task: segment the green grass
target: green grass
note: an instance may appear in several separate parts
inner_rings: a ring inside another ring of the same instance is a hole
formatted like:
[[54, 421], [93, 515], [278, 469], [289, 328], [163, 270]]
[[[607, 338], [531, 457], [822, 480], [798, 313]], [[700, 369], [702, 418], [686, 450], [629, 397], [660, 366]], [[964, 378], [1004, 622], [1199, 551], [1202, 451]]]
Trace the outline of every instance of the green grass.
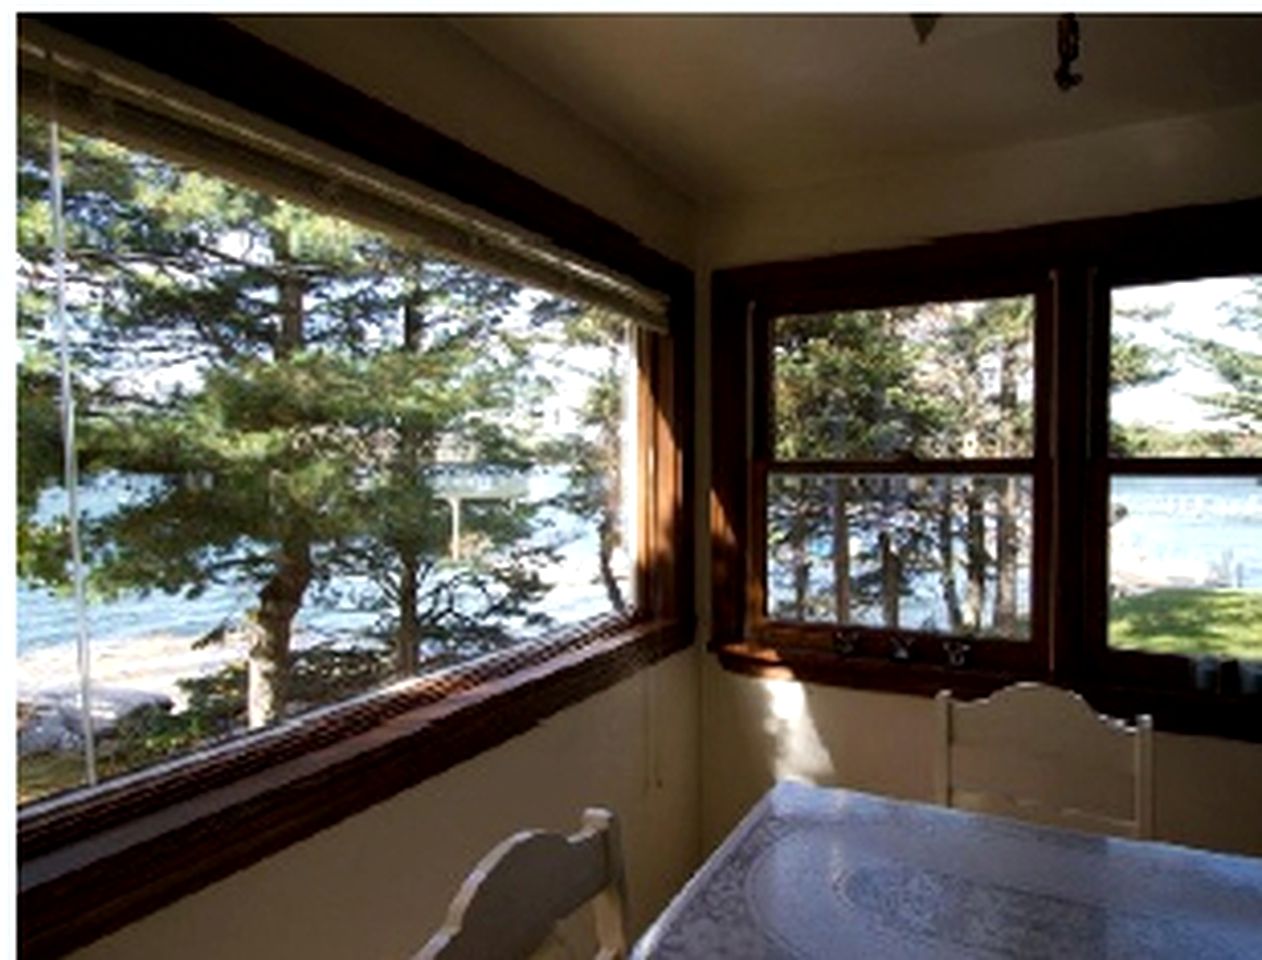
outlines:
[[1188, 655], [1212, 655], [1224, 658], [1262, 660], [1262, 591], [1220, 589], [1159, 589], [1149, 592], [1112, 600], [1110, 606], [1110, 643], [1111, 647], [1159, 653], [1174, 653]]
[[25, 803], [84, 784], [85, 777], [83, 755], [75, 753], [53, 753], [19, 758], [17, 783], [19, 804]]
[[[17, 781], [18, 803], [22, 804], [84, 785], [86, 781], [84, 756], [81, 752], [54, 752], [18, 758]], [[98, 777], [105, 779], [127, 772], [138, 765], [112, 755], [105, 755], [98, 758]]]

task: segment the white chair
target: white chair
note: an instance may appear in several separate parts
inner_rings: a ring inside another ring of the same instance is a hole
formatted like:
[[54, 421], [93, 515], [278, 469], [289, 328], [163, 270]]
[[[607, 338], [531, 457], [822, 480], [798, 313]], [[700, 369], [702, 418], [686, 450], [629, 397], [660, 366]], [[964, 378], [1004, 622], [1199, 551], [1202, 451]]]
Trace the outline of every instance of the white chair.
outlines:
[[1078, 693], [1027, 681], [1004, 688], [988, 698], [972, 702], [954, 701], [949, 690], [940, 691], [936, 700], [938, 733], [934, 775], [935, 800], [945, 806], [1015, 817], [1026, 821], [1144, 839], [1152, 836], [1152, 721], [1148, 715], [1139, 716], [1134, 726], [1097, 714]]
[[569, 836], [543, 831], [522, 831], [499, 844], [480, 861], [461, 886], [448, 911], [445, 922], [413, 960], [510, 960], [529, 957], [548, 944], [556, 924], [591, 899], [595, 906], [598, 960], [614, 960], [626, 955], [625, 889], [617, 821], [610, 811], [592, 807], [584, 811], [581, 830]]

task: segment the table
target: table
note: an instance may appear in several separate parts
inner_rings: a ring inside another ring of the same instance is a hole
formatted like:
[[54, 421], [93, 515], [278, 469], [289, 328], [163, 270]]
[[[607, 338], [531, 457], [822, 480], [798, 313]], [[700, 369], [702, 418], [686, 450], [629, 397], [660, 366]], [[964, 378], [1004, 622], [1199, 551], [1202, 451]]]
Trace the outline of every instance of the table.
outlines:
[[1122, 958], [1143, 960], [1262, 957], [1262, 860], [1206, 852], [1160, 843], [1106, 838], [844, 790], [781, 782], [762, 798], [682, 890], [634, 948], [635, 960], [679, 958], [873, 958]]

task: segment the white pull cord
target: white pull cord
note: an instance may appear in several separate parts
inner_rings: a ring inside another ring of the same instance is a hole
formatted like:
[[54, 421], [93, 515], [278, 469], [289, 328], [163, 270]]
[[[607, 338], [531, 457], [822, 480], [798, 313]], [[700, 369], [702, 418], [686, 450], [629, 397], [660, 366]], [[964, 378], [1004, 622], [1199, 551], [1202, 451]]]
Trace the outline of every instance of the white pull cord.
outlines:
[[[79, 527], [78, 486], [79, 482], [75, 430], [75, 410], [70, 358], [70, 342], [66, 308], [65, 240], [59, 142], [59, 125], [55, 119], [50, 122], [50, 170], [53, 216], [56, 301], [56, 317], [59, 330], [61, 388], [60, 397], [64, 458], [64, 481], [67, 494], [67, 508], [73, 571], [81, 719], [87, 785], [95, 786], [97, 782], [95, 741], [91, 705], [91, 663], [86, 611], [85, 578]], [[54, 89], [53, 103], [55, 111], [56, 98]]]

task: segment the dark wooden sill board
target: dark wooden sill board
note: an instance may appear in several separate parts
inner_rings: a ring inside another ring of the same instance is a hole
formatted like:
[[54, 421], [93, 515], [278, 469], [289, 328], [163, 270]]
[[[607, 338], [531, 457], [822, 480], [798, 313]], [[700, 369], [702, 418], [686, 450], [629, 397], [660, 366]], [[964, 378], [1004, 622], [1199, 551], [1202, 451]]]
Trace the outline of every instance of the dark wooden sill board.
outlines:
[[375, 728], [19, 863], [18, 915], [20, 955], [31, 960], [64, 954], [446, 770], [533, 727], [543, 719], [610, 686], [691, 643], [691, 624], [660, 621], [634, 627], [627, 632], [385, 721]]

